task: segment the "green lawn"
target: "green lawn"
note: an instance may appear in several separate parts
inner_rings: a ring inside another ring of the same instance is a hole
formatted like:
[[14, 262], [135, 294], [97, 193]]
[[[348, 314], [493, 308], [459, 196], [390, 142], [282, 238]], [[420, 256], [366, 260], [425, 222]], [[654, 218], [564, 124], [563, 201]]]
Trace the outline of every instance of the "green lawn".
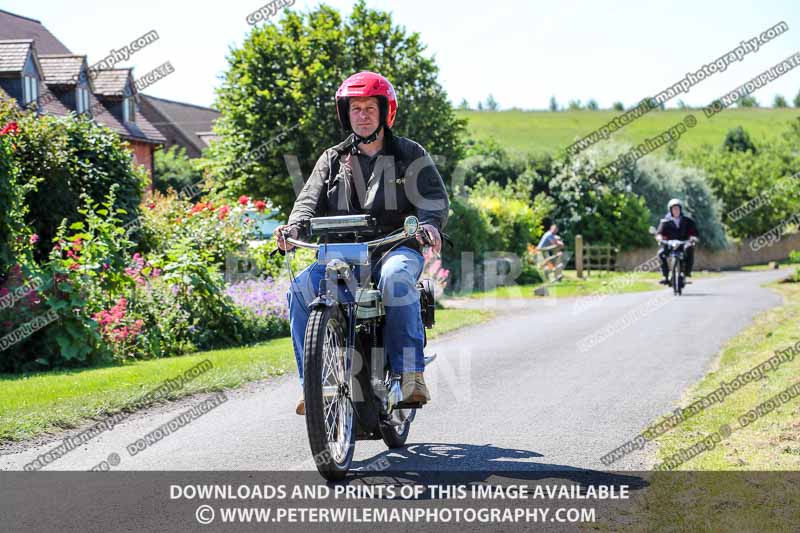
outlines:
[[[548, 286], [548, 295], [552, 297], [571, 297], [651, 291], [661, 288], [658, 282], [661, 273], [649, 272], [629, 273], [625, 272], [593, 273], [589, 278], [578, 279], [574, 270], [564, 270], [564, 280], [558, 283]], [[477, 299], [538, 298], [533, 291], [543, 284], [530, 284], [499, 287], [489, 291], [478, 291], [471, 293], [468, 297]], [[708, 277], [717, 275], [713, 273], [695, 272], [692, 279]]]
[[[211, 361], [213, 368], [167, 396], [174, 399], [196, 393], [234, 388], [245, 383], [268, 378], [295, 371], [295, 364], [289, 337], [246, 347], [204, 352], [178, 357], [136, 362], [124, 365], [69, 371], [49, 372], [26, 375], [0, 375], [0, 442], [24, 440], [63, 428], [72, 428], [87, 420], [118, 412], [135, 403], [145, 393], [157, 387], [166, 379], [175, 378], [191, 367], [206, 359]], [[436, 326], [427, 332], [431, 339], [453, 330], [490, 319], [493, 315], [489, 311], [467, 310], [436, 310]]]
[[[554, 153], [593, 131], [619, 114], [613, 111], [508, 111], [494, 112], [458, 111], [457, 115], [468, 119], [468, 131], [477, 138], [494, 138], [511, 153], [519, 155], [528, 154]], [[793, 108], [782, 109], [732, 108], [707, 119], [702, 110], [685, 111], [681, 110], [652, 111], [631, 123], [609, 138], [630, 144], [637, 144], [660, 133], [690, 113], [695, 114], [697, 125], [681, 137], [678, 143], [679, 151], [705, 144], [720, 145], [729, 129], [741, 126], [756, 140], [766, 136], [771, 137], [786, 128], [787, 123], [800, 115], [800, 110]]]

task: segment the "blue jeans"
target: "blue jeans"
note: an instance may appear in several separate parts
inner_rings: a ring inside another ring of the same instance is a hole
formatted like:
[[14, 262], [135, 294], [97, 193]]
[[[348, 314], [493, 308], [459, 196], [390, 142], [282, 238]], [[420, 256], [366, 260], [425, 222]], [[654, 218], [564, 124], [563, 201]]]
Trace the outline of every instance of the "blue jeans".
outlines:
[[[386, 313], [384, 331], [384, 348], [389, 357], [391, 369], [395, 372], [422, 372], [424, 368], [424, 333], [418, 292], [416, 286], [424, 265], [424, 258], [417, 250], [402, 246], [387, 253], [377, 267], [373, 266], [372, 277], [381, 291]], [[319, 293], [320, 282], [325, 276], [325, 266], [315, 262], [297, 275], [288, 292], [290, 330], [301, 386], [303, 382], [303, 360], [304, 338], [309, 312], [308, 306]]]

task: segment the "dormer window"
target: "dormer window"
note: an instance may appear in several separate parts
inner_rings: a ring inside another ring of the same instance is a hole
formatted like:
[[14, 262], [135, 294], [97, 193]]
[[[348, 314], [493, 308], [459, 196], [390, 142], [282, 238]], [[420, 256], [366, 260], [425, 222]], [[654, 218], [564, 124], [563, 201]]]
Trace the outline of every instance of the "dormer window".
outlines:
[[83, 113], [87, 113], [89, 110], [89, 91], [85, 88], [79, 87], [76, 91], [76, 109], [79, 114]]
[[30, 76], [23, 76], [23, 95], [24, 105], [26, 106], [38, 100], [39, 93], [38, 80], [37, 78]]
[[133, 97], [126, 97], [123, 101], [123, 118], [124, 122], [135, 122], [136, 109], [135, 108], [135, 102]]

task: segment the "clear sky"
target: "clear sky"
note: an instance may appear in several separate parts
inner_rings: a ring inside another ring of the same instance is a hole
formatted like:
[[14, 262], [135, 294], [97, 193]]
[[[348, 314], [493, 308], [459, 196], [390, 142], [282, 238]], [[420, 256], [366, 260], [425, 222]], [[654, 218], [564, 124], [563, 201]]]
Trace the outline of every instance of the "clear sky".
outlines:
[[[563, 105], [570, 99], [596, 99], [603, 108], [620, 99], [628, 106], [660, 90], [778, 22], [785, 21], [790, 29], [757, 52], [706, 80], [681, 97], [689, 104], [702, 105], [739, 85], [780, 60], [800, 50], [800, 0], [719, 1], [715, 0], [643, 1], [512, 1], [370, 0], [369, 5], [393, 12], [395, 22], [419, 33], [440, 67], [440, 81], [455, 104], [466, 98], [473, 106], [492, 92], [501, 107], [546, 108], [552, 94]], [[40, 20], [75, 53], [88, 54], [90, 64], [153, 29], [161, 38], [131, 58], [125, 66], [135, 66], [134, 75], [141, 75], [169, 59], [176, 72], [145, 91], [155, 96], [204, 105], [212, 105], [230, 46], [239, 46], [251, 29], [245, 17], [267, 2], [259, 0], [138, 0], [130, 3], [105, 0], [0, 0], [1, 9]], [[754, 94], [762, 105], [771, 105], [775, 93], [783, 94], [790, 102], [800, 90], [800, 67]], [[327, 4], [349, 14], [352, 0], [328, 0]], [[303, 10], [319, 3], [298, 0], [293, 8]]]

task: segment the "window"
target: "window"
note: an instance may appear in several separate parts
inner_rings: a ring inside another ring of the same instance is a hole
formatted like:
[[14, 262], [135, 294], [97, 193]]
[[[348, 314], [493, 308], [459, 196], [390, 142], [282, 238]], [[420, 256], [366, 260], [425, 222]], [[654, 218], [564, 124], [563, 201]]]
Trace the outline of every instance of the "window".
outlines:
[[34, 77], [28, 76], [23, 76], [23, 95], [24, 105], [27, 105], [38, 100], [38, 79]]
[[136, 115], [135, 101], [133, 97], [126, 97], [123, 101], [123, 120], [126, 122], [135, 122], [135, 113]]
[[89, 111], [89, 92], [87, 89], [79, 87], [77, 90], [76, 99], [76, 109], [78, 113], [85, 113]]

